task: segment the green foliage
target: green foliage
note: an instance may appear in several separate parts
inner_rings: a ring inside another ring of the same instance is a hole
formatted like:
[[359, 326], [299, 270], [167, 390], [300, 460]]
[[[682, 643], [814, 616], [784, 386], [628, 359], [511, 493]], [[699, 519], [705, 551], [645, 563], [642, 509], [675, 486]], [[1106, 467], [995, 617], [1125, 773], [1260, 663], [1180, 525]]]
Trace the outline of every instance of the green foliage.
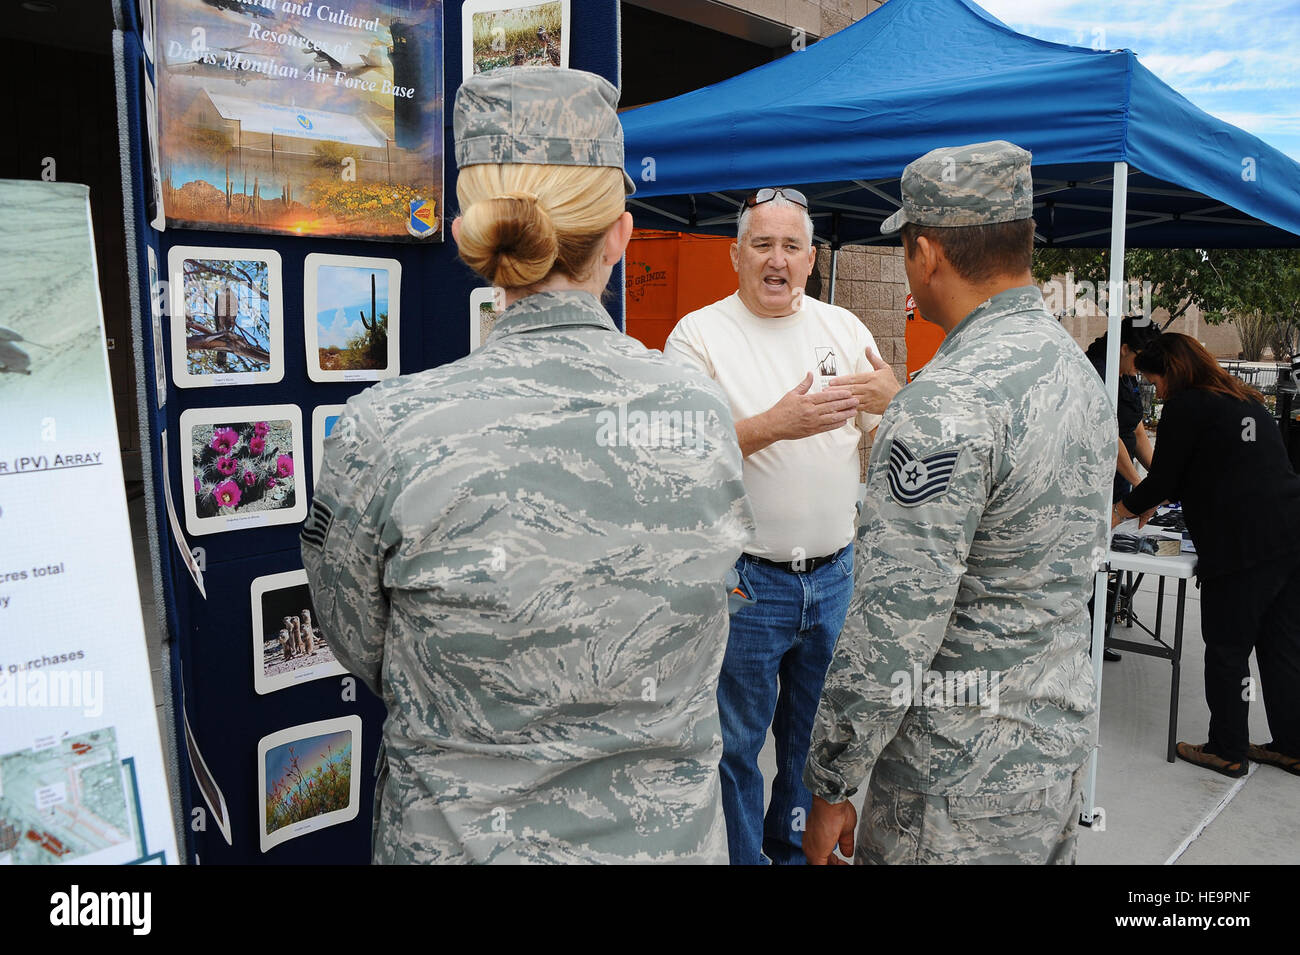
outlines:
[[496, 12], [475, 14], [473, 21], [473, 49], [476, 73], [513, 64], [515, 51], [522, 50], [529, 66], [547, 60], [545, 48], [537, 36], [539, 27], [547, 30], [553, 43], [559, 44], [561, 40], [562, 20], [561, 4], [556, 2], [523, 9], [509, 9]]
[[[1124, 279], [1152, 282], [1152, 309], [1165, 308], [1173, 321], [1194, 304], [1200, 308], [1207, 322], [1216, 324], [1227, 319], [1225, 310], [1231, 307], [1233, 271], [1241, 257], [1255, 254], [1253, 250], [1134, 249], [1126, 251]], [[1036, 281], [1043, 282], [1055, 276], [1073, 272], [1077, 281], [1089, 281], [1105, 289], [1109, 280], [1109, 250], [1089, 249], [1039, 248], [1035, 250], [1033, 272]]]
[[[1125, 278], [1153, 283], [1152, 309], [1166, 308], [1173, 322], [1195, 304], [1209, 325], [1232, 321], [1241, 333], [1245, 358], [1255, 361], [1265, 344], [1272, 344], [1276, 357], [1295, 353], [1300, 335], [1300, 249], [1197, 250], [1193, 249], [1136, 249], [1125, 252]], [[1072, 272], [1077, 281], [1090, 281], [1104, 288], [1109, 279], [1109, 250], [1041, 248], [1035, 250], [1033, 274], [1038, 283]]]
[[1259, 361], [1265, 345], [1269, 343], [1272, 323], [1257, 311], [1234, 316], [1233, 321], [1238, 330], [1242, 346], [1242, 356], [1247, 361]]
[[[387, 312], [380, 312], [377, 318], [377, 329], [373, 332], [364, 329], [349, 338], [344, 349], [336, 348], [320, 349], [320, 362], [322, 370], [372, 370], [386, 367], [387, 355]], [[383, 362], [376, 362], [372, 357], [372, 344], [377, 342], [379, 350], [384, 352]]]
[[356, 153], [355, 149], [334, 141], [322, 141], [313, 146], [312, 166], [333, 171], [340, 170], [343, 158]]

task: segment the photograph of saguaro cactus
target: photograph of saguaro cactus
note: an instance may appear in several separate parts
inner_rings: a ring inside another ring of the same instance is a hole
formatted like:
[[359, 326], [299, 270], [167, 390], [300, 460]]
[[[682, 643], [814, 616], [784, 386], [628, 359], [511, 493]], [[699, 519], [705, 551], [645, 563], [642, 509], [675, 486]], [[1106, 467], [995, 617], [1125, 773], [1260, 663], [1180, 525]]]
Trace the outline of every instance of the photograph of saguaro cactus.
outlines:
[[396, 260], [310, 253], [304, 263], [304, 316], [308, 374], [313, 381], [371, 381], [399, 375], [400, 288], [401, 266]]

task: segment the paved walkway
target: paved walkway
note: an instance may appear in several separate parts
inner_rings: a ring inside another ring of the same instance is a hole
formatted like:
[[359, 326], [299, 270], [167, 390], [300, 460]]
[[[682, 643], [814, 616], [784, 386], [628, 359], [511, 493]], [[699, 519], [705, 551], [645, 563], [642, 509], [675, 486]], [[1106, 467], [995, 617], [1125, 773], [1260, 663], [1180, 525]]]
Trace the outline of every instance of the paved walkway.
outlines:
[[[1294, 864], [1300, 862], [1300, 779], [1271, 766], [1253, 766], [1249, 776], [1237, 781], [1181, 761], [1170, 764], [1165, 759], [1171, 668], [1169, 661], [1127, 653], [1121, 662], [1104, 664], [1100, 756], [1096, 804], [1105, 810], [1105, 831], [1080, 829], [1078, 864]], [[1190, 581], [1187, 596], [1178, 727], [1179, 740], [1204, 743], [1209, 716], [1203, 690], [1203, 643], [1201, 639], [1199, 592]], [[1135, 601], [1137, 616], [1151, 626], [1155, 617], [1156, 579], [1144, 578]], [[1251, 704], [1251, 740], [1257, 743], [1270, 739], [1261, 701]], [[1176, 582], [1166, 587], [1163, 635], [1171, 644], [1176, 603]], [[774, 747], [771, 736], [759, 762], [768, 786], [775, 771]], [[1117, 630], [1115, 635], [1138, 642], [1151, 639], [1137, 627]], [[1258, 677], [1252, 656], [1252, 672]]]

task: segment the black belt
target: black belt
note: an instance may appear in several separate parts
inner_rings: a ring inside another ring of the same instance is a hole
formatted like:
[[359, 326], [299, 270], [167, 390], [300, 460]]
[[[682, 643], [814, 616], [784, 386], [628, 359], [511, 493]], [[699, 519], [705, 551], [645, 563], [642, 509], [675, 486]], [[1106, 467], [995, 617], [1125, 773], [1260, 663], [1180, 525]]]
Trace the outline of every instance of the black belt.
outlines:
[[843, 548], [841, 550], [829, 555], [813, 558], [806, 558], [801, 561], [793, 562], [780, 562], [746, 553], [743, 556], [752, 561], [784, 570], [790, 573], [809, 573], [827, 565], [843, 553]]

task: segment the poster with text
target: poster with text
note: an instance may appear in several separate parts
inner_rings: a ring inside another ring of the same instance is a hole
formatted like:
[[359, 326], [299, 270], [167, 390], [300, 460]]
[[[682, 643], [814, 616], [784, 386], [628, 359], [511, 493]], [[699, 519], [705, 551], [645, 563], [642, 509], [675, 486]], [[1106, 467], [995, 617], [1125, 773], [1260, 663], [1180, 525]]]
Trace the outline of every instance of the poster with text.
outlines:
[[158, 108], [163, 198], [168, 225], [191, 228], [391, 241], [442, 241], [444, 108], [442, 0], [355, 0], [346, 4], [291, 0], [156, 0]]
[[0, 321], [0, 633], [0, 864], [175, 862], [176, 847], [131, 536], [92, 234], [88, 187], [80, 184], [0, 180], [0, 298], [5, 304]]

